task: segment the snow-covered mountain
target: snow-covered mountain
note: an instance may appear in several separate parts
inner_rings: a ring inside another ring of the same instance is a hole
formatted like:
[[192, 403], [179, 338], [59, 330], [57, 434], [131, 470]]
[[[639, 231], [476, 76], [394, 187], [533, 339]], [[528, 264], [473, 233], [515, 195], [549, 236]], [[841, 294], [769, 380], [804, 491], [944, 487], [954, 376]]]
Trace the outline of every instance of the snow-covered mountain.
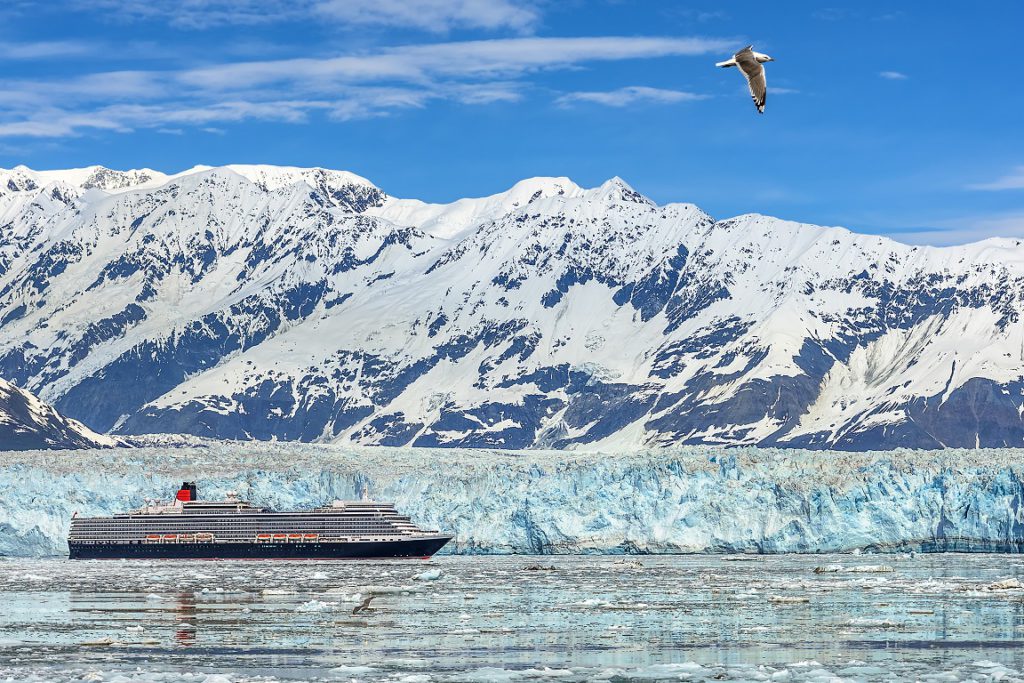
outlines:
[[119, 445], [118, 440], [93, 432], [77, 421], [63, 416], [33, 395], [0, 378], [0, 451], [50, 449], [99, 448]]
[[229, 438], [281, 439], [382, 445], [601, 448], [717, 443], [850, 448], [1024, 446], [1024, 242], [998, 239], [949, 248], [912, 247], [886, 239], [752, 215], [717, 221], [689, 203], [658, 206], [617, 178], [587, 190], [564, 178], [533, 178], [495, 196], [440, 205], [394, 198], [359, 176], [340, 171], [263, 166], [197, 167], [171, 177], [149, 170], [0, 171], [0, 374], [97, 430], [123, 434], [170, 432]]

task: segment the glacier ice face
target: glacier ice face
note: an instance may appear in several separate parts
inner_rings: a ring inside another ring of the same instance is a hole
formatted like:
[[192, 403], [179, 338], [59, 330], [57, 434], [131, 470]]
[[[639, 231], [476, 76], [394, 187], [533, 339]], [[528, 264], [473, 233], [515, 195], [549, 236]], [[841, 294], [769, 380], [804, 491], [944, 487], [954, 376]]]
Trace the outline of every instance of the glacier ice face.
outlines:
[[71, 514], [105, 515], [138, 507], [145, 498], [170, 497], [182, 479], [197, 479], [202, 498], [219, 498], [232, 489], [256, 504], [286, 510], [357, 496], [366, 487], [371, 497], [393, 501], [421, 526], [453, 532], [457, 537], [447, 551], [466, 553], [804, 552], [876, 549], [1024, 550], [1024, 452], [1016, 450], [851, 453], [769, 449], [696, 447], [625, 454], [445, 449], [358, 448], [283, 443], [255, 444], [207, 442], [201, 447], [4, 453], [0, 471], [0, 555], [48, 555], [66, 552], [65, 538]]

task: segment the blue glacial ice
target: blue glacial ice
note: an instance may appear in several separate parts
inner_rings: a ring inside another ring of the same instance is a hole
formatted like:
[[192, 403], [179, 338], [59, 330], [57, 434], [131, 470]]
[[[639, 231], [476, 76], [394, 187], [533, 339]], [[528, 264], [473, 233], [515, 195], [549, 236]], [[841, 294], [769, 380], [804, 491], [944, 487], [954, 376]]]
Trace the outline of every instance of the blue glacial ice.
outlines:
[[620, 454], [540, 451], [516, 452], [449, 449], [354, 448], [306, 444], [209, 442], [188, 447], [0, 453], [0, 556], [62, 555], [71, 514], [106, 515], [139, 507], [146, 498], [169, 498], [182, 480], [198, 480], [202, 498], [218, 498], [233, 490], [252, 503], [278, 509], [292, 509], [359, 497], [364, 488], [375, 499], [392, 501], [422, 527], [454, 532], [456, 539], [445, 552], [496, 553], [844, 552], [854, 550], [952, 550], [1021, 551], [1024, 547], [1024, 451], [1007, 449], [853, 453], [697, 447]]

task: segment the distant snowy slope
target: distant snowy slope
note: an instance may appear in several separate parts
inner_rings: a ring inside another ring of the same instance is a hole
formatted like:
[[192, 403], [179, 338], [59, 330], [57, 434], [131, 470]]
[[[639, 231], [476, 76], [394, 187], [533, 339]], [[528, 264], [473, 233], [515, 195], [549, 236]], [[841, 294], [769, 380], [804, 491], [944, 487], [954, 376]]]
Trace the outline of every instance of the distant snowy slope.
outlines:
[[96, 448], [118, 445], [117, 440], [93, 432], [77, 421], [64, 417], [34, 396], [5, 381], [0, 378], [0, 451], [48, 449]]
[[879, 237], [750, 215], [717, 221], [689, 203], [658, 206], [617, 177], [587, 190], [564, 178], [532, 178], [494, 196], [437, 205], [392, 197], [362, 177], [343, 171], [266, 166], [196, 167], [175, 175], [94, 168], [65, 171], [0, 170], [0, 372], [96, 430], [127, 434], [168, 432], [230, 438], [453, 447], [629, 448], [694, 442], [841, 448], [1024, 446], [1024, 242], [998, 239], [952, 248], [912, 247]]

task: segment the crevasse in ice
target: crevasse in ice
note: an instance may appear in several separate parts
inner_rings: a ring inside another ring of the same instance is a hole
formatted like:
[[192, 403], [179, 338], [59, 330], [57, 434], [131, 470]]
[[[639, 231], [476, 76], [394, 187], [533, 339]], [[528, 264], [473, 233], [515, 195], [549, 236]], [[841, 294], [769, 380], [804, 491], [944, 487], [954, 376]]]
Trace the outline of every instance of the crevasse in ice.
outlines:
[[352, 448], [305, 444], [207, 442], [200, 447], [6, 453], [0, 461], [0, 556], [36, 556], [66, 553], [65, 538], [72, 513], [102, 515], [130, 510], [149, 498], [170, 498], [182, 479], [198, 480], [201, 498], [219, 498], [231, 489], [257, 505], [289, 510], [358, 497], [364, 489], [375, 499], [392, 501], [423, 527], [453, 532], [457, 539], [445, 550], [466, 553], [796, 552], [904, 549], [1019, 551], [1024, 547], [1024, 452], [1016, 450], [851, 453], [700, 447], [618, 454], [543, 451], [515, 452], [449, 449]]

